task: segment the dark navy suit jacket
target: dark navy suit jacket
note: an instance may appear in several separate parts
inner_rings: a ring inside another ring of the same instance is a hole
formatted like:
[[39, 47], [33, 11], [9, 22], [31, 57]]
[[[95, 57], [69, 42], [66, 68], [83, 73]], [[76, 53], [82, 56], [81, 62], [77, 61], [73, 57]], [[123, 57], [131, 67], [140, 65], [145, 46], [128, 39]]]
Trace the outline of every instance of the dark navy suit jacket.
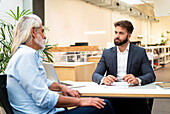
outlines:
[[[142, 85], [150, 83], [155, 81], [156, 78], [153, 70], [146, 54], [146, 53], [145, 49], [134, 45], [131, 42], [130, 44], [128, 57], [127, 70], [127, 74], [132, 74], [136, 77], [140, 78], [142, 81]], [[117, 77], [117, 48], [116, 46], [109, 49], [105, 49], [103, 52], [102, 56], [94, 73], [93, 72], [92, 80], [97, 83], [99, 84], [105, 73], [106, 71], [107, 73], [107, 75], [112, 75], [116, 77]]]

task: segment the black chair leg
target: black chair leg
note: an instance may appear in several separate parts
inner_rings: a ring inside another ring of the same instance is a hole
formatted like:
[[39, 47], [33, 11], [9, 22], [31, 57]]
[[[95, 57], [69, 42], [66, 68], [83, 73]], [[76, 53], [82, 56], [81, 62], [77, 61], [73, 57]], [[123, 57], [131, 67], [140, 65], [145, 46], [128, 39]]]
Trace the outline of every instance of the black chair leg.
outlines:
[[6, 83], [7, 77], [4, 73], [4, 75], [0, 75], [0, 101], [7, 114], [14, 114], [12, 110], [12, 108], [8, 100], [8, 96], [6, 87]]

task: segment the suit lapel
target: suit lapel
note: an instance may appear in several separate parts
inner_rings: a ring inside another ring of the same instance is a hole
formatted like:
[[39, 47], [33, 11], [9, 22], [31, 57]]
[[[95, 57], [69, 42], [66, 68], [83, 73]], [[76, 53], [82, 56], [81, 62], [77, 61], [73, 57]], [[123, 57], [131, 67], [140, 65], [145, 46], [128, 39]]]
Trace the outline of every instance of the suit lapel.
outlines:
[[113, 65], [114, 76], [118, 77], [117, 76], [117, 47], [116, 45], [113, 49], [113, 60], [112, 58], [113, 62], [112, 61]]
[[129, 51], [128, 55], [127, 68], [127, 74], [131, 73], [130, 72], [130, 69], [133, 56], [133, 44], [130, 43]]

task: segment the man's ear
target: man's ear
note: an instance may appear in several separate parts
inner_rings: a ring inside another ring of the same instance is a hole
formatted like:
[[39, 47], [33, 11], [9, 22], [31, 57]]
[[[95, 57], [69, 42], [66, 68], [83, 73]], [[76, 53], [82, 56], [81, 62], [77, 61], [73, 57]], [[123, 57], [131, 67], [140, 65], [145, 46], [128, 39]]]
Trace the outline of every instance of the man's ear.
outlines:
[[37, 34], [37, 32], [35, 28], [33, 28], [31, 29], [31, 33], [33, 37], [34, 38], [35, 38]]
[[131, 35], [132, 34], [128, 34], [128, 39], [130, 39]]

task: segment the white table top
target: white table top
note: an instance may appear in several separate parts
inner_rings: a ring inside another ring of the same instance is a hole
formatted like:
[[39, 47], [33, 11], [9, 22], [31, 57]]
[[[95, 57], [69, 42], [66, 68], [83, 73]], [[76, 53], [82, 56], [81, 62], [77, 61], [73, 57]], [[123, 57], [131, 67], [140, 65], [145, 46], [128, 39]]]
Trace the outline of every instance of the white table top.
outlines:
[[112, 97], [132, 97], [147, 98], [145, 97], [154, 98], [170, 98], [170, 89], [164, 89], [158, 86], [154, 83], [149, 84], [142, 86], [113, 86], [99, 85], [93, 82], [79, 82], [65, 81], [63, 81], [71, 84], [80, 85], [80, 87], [71, 88], [74, 89], [79, 90], [83, 97], [84, 96], [95, 96]]

